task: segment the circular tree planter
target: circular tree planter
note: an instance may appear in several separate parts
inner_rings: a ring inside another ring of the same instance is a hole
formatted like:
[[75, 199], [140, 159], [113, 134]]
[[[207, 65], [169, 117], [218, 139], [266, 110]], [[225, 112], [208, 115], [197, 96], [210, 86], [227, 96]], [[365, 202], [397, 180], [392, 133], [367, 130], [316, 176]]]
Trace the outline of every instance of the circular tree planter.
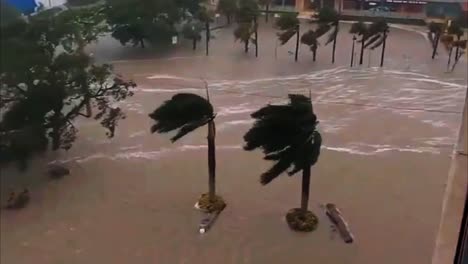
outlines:
[[202, 194], [198, 201], [195, 205], [195, 208], [207, 213], [220, 212], [226, 207], [226, 204], [222, 198], [221, 196], [215, 195], [215, 199], [212, 201], [210, 201], [209, 196], [207, 193], [203, 193], [205, 194]]
[[305, 212], [305, 213], [299, 208], [290, 209], [286, 216], [286, 220], [290, 228], [295, 231], [308, 232], [314, 231], [317, 228], [318, 224], [318, 218], [310, 211]]

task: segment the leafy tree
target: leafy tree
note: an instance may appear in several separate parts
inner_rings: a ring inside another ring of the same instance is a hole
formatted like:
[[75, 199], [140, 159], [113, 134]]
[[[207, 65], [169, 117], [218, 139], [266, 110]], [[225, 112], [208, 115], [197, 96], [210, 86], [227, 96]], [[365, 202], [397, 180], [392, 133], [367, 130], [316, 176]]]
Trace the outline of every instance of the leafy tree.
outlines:
[[148, 116], [156, 122], [151, 128], [151, 132], [164, 133], [174, 131], [178, 131], [170, 140], [174, 142], [198, 128], [208, 124], [208, 146], [209, 192], [201, 197], [198, 204], [203, 209], [211, 212], [216, 211], [221, 211], [225, 205], [221, 197], [216, 195], [215, 182], [215, 169], [216, 165], [215, 150], [215, 125], [214, 120], [215, 116], [213, 108], [209, 100], [197, 95], [188, 93], [180, 93], [175, 95], [156, 109]]
[[[254, 42], [258, 53], [258, 33], [257, 35], [258, 25], [256, 19], [259, 10], [257, 2], [254, 0], [239, 0], [239, 8], [236, 16], [238, 25], [234, 32], [235, 39], [240, 41], [244, 43], [244, 49], [246, 54], [248, 51], [248, 46], [250, 41]], [[252, 34], [254, 36], [252, 39]]]
[[296, 43], [295, 58], [296, 62], [298, 59], [299, 44], [300, 24], [298, 17], [297, 19], [297, 14], [293, 13], [283, 13], [278, 19], [276, 22], [276, 26], [282, 31], [277, 34], [280, 41], [280, 44], [283, 45], [287, 43], [295, 34], [297, 39]]
[[196, 50], [196, 46], [197, 42], [201, 40], [202, 37], [201, 34], [204, 29], [207, 31], [207, 48], [208, 50], [209, 34], [209, 24], [213, 21], [213, 17], [214, 17], [213, 13], [204, 8], [200, 8], [198, 12], [194, 18], [185, 23], [182, 29], [183, 36], [188, 39], [192, 40], [193, 46], [193, 50]]
[[98, 37], [102, 32], [102, 16], [97, 9], [81, 9], [79, 10], [69, 10], [56, 15], [49, 13], [45, 15], [41, 14], [30, 18], [29, 22], [22, 21], [2, 28], [1, 51], [3, 62], [1, 66], [0, 82], [2, 85], [0, 91], [0, 108], [2, 115], [0, 126], [0, 161], [19, 161], [22, 168], [26, 167], [26, 161], [35, 153], [46, 150], [50, 142], [52, 150], [69, 149], [76, 138], [78, 130], [73, 123], [78, 116], [91, 117], [100, 122], [103, 127], [107, 129], [107, 136], [113, 137], [119, 120], [125, 117], [120, 107], [112, 107], [114, 103], [132, 95], [131, 88], [135, 86], [134, 82], [129, 82], [114, 74], [110, 65], [97, 65], [92, 62], [92, 58], [83, 52], [84, 46]]
[[321, 31], [325, 29], [330, 32], [326, 41], [325, 45], [327, 45], [333, 41], [332, 62], [333, 64], [335, 61], [335, 56], [337, 36], [339, 31], [339, 23], [340, 19], [339, 15], [337, 11], [331, 8], [322, 8], [317, 15], [316, 20], [318, 22], [319, 26], [323, 28], [318, 31]]
[[227, 24], [231, 24], [231, 20], [232, 18], [237, 12], [238, 11], [237, 0], [219, 0], [217, 7], [217, 11], [225, 15], [227, 20]]
[[287, 175], [291, 176], [302, 170], [302, 186], [301, 207], [290, 211], [286, 217], [291, 228], [302, 231], [311, 231], [316, 228], [317, 218], [308, 210], [309, 190], [311, 171], [311, 167], [318, 161], [322, 139], [320, 134], [317, 130], [318, 121], [316, 116], [313, 111], [311, 100], [303, 95], [296, 95], [289, 95], [290, 102], [286, 105], [268, 105], [250, 115], [256, 120], [253, 126], [244, 136], [245, 143], [244, 150], [251, 151], [259, 148], [263, 151], [265, 160], [275, 161], [274, 165], [260, 176], [260, 181], [262, 185], [268, 184], [290, 168]]
[[128, 0], [106, 0], [106, 12], [107, 20], [111, 28], [112, 36], [118, 40], [124, 45], [128, 43], [144, 47], [146, 41], [158, 43], [166, 43], [170, 41], [172, 36], [176, 33], [175, 24], [181, 20], [185, 9], [178, 5], [178, 1], [170, 0], [142, 0], [138, 1]]
[[266, 13], [265, 14], [265, 22], [268, 23], [269, 16], [269, 12], [270, 6], [272, 2], [272, 0], [258, 0], [259, 4], [264, 6], [265, 8]]
[[12, 6], [5, 1], [7, 0], [0, 0], [0, 23], [3, 27], [4, 26], [17, 20], [21, 18], [21, 13], [17, 10]]
[[192, 40], [193, 51], [194, 50], [196, 50], [197, 44], [197, 42], [201, 40], [201, 33], [203, 30], [203, 24], [198, 21], [189, 21], [191, 22], [185, 24], [183, 27], [182, 32], [184, 37], [188, 39]]
[[432, 57], [432, 59], [434, 59], [437, 53], [438, 45], [440, 41], [440, 38], [442, 34], [444, 31], [444, 25], [440, 23], [431, 22], [428, 26], [429, 31], [428, 32], [428, 38], [430, 41], [433, 48]]

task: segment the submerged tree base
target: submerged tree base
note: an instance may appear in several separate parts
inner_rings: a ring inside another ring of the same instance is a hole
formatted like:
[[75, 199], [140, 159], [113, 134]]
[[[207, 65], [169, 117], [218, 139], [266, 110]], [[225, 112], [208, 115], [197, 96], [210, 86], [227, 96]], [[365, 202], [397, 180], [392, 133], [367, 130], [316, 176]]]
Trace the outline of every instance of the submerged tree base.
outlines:
[[294, 208], [289, 211], [286, 216], [286, 220], [290, 228], [295, 231], [308, 232], [314, 231], [317, 228], [318, 224], [318, 218], [310, 211], [305, 212], [305, 213], [299, 208]]
[[214, 201], [210, 201], [208, 193], [203, 193], [205, 194], [202, 194], [197, 203], [195, 206], [196, 208], [208, 213], [219, 212], [220, 212], [226, 207], [226, 203], [224, 201], [221, 196], [215, 195]]

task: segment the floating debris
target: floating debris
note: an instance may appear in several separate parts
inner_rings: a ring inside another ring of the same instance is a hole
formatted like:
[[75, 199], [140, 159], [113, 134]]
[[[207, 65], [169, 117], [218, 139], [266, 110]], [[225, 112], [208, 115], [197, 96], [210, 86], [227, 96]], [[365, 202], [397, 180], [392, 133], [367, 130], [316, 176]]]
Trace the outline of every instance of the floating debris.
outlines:
[[325, 205], [325, 210], [328, 217], [330, 218], [331, 222], [335, 225], [339, 232], [339, 233], [345, 242], [346, 243], [353, 243], [354, 239], [354, 237], [350, 230], [350, 229], [347, 223], [342, 216], [341, 213], [335, 204], [329, 203]]

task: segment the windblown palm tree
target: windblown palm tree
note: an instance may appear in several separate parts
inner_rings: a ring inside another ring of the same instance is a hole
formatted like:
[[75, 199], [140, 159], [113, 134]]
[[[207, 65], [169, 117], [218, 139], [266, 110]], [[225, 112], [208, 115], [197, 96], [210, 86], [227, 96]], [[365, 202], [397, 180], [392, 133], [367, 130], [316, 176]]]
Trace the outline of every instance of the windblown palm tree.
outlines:
[[297, 14], [293, 13], [285, 13], [280, 16], [276, 22], [276, 26], [282, 31], [278, 33], [277, 34], [281, 45], [283, 45], [287, 43], [295, 34], [296, 36], [296, 40], [295, 61], [299, 60], [298, 59], [299, 44], [300, 24], [298, 17], [297, 19]]
[[326, 41], [325, 45], [327, 45], [332, 42], [333, 42], [332, 58], [332, 63], [336, 62], [335, 61], [335, 56], [337, 37], [339, 30], [339, 25], [340, 17], [337, 11], [331, 8], [322, 8], [319, 12], [315, 18], [316, 18], [316, 22], [318, 22], [319, 26], [324, 27], [330, 32]]
[[210, 212], [217, 211], [224, 209], [225, 204], [220, 196], [216, 196], [215, 183], [215, 169], [216, 165], [215, 154], [215, 125], [214, 121], [215, 115], [211, 104], [209, 100], [197, 95], [189, 93], [180, 93], [175, 95], [169, 100], [164, 103], [149, 115], [156, 123], [151, 128], [151, 132], [166, 133], [173, 131], [178, 131], [170, 140], [174, 142], [198, 128], [208, 124], [208, 149], [209, 185], [209, 191], [207, 195], [204, 193], [197, 204], [203, 209]]
[[316, 59], [316, 55], [319, 44], [318, 39], [318, 32], [313, 30], [309, 30], [309, 31], [303, 34], [301, 38], [301, 43], [308, 45], [313, 54], [313, 60], [315, 63]]
[[317, 118], [313, 111], [311, 100], [303, 95], [296, 95], [289, 95], [290, 102], [286, 105], [268, 105], [262, 108], [251, 115], [256, 121], [253, 126], [244, 136], [245, 144], [244, 149], [250, 151], [260, 148], [265, 155], [264, 159], [276, 162], [272, 167], [261, 175], [260, 179], [261, 185], [266, 185], [288, 170], [288, 175], [292, 176], [301, 170], [303, 174], [302, 183], [301, 208], [291, 209], [286, 218], [291, 229], [302, 231], [311, 231], [315, 229], [318, 222], [317, 218], [312, 212], [308, 211], [309, 190], [311, 171], [311, 167], [318, 161], [322, 139], [320, 134], [317, 130]]
[[431, 22], [428, 26], [429, 31], [428, 32], [428, 38], [430, 41], [433, 48], [432, 57], [432, 59], [434, 59], [437, 53], [438, 45], [440, 41], [440, 38], [444, 31], [444, 25], [440, 23]]
[[389, 31], [389, 27], [385, 20], [380, 20], [371, 24], [368, 28], [368, 36], [367, 40], [364, 45], [364, 49], [370, 47], [371, 51], [378, 47], [382, 45], [381, 61], [380, 66], [382, 67], [383, 65], [385, 53], [386, 43], [387, 36]]
[[[449, 54], [448, 59], [447, 67], [447, 71], [454, 71], [455, 68], [458, 63], [459, 59], [462, 57], [467, 46], [467, 40], [465, 39], [460, 39], [461, 35], [456, 41], [453, 35], [448, 32], [452, 33], [457, 31], [453, 30], [447, 32], [448, 33], [441, 36], [441, 41], [442, 43], [448, 51]], [[456, 50], [455, 55], [455, 59], [453, 65], [451, 66], [452, 55], [454, 47]]]
[[361, 44], [361, 48], [359, 64], [362, 65], [363, 63], [364, 49], [364, 45], [368, 35], [368, 28], [366, 24], [365, 25], [362, 21], [358, 21], [360, 22], [353, 23], [350, 30], [350, 33], [353, 34], [353, 37], [356, 37], [356, 35], [361, 36], [361, 38], [359, 41]]
[[255, 44], [256, 48], [256, 56], [258, 56], [258, 35], [257, 31], [258, 27], [257, 20], [258, 10], [259, 10], [257, 2], [254, 0], [239, 0], [239, 8], [237, 14], [237, 19], [238, 25], [234, 32], [235, 39], [240, 41], [244, 43], [244, 50], [247, 54], [249, 46], [249, 42], [251, 41]]

